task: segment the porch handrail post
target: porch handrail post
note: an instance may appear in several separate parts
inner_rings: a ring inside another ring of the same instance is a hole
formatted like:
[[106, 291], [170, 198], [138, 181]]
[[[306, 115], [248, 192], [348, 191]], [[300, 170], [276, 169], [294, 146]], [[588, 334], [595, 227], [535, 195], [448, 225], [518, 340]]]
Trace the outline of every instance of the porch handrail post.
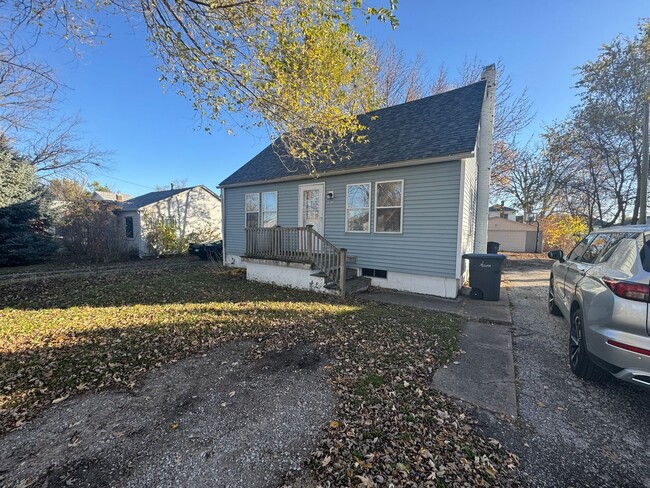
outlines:
[[345, 298], [346, 292], [346, 269], [347, 253], [347, 249], [341, 248], [339, 251], [339, 285], [341, 296]]
[[307, 243], [306, 241], [307, 258], [308, 262], [312, 263], [312, 249], [313, 239], [312, 235], [313, 229], [313, 225], [306, 225]]
[[271, 253], [272, 257], [279, 257], [278, 251], [277, 238], [277, 226], [272, 228], [272, 234], [271, 238], [272, 242], [271, 249]]

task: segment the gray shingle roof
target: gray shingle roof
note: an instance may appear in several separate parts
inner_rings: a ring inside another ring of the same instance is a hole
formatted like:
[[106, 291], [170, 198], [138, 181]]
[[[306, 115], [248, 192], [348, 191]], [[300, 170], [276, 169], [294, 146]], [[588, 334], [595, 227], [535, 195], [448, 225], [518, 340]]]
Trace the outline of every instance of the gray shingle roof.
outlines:
[[191, 188], [182, 188], [171, 190], [156, 191], [132, 198], [129, 200], [121, 203], [121, 211], [127, 211], [136, 210], [151, 204], [191, 189]]
[[[360, 116], [360, 121], [366, 128], [367, 143], [350, 144], [351, 158], [334, 164], [325, 164], [318, 167], [319, 174], [348, 169], [367, 167], [402, 161], [448, 156], [471, 152], [475, 147], [486, 82], [481, 81], [470, 85], [447, 92], [375, 111]], [[223, 186], [241, 183], [272, 180], [288, 176], [307, 175], [308, 169], [298, 161], [284, 159], [284, 164], [277, 155], [279, 144], [277, 140], [219, 184]]]

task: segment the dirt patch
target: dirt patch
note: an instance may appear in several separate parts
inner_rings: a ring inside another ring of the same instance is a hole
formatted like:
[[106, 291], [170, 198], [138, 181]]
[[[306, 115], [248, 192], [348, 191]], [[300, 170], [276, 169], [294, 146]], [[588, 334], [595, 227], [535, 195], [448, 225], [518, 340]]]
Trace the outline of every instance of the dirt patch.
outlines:
[[284, 352], [268, 354], [258, 361], [247, 361], [252, 342], [238, 342], [214, 349], [201, 357], [187, 359], [149, 373], [135, 392], [107, 392], [88, 395], [60, 403], [23, 428], [0, 438], [0, 486], [7, 486], [126, 486], [245, 486], [249, 487], [278, 485], [287, 471], [299, 471], [333, 416], [335, 402], [326, 377], [326, 361], [310, 346], [301, 344]]

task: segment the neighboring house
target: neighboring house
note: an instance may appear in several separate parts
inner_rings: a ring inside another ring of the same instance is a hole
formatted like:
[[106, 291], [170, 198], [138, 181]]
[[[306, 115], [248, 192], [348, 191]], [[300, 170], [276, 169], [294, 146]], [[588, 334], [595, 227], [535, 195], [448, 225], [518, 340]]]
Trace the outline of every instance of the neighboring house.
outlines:
[[537, 222], [528, 223], [518, 222], [512, 220], [499, 217], [491, 217], [488, 223], [488, 240], [500, 243], [500, 251], [521, 252], [527, 252], [532, 253], [542, 251], [543, 234]]
[[104, 201], [121, 202], [129, 200], [134, 197], [130, 195], [118, 193], [102, 191], [94, 191], [90, 198], [91, 200], [100, 201]]
[[488, 196], [493, 134], [495, 70], [489, 66], [480, 82], [448, 92], [376, 111], [359, 117], [366, 129], [367, 143], [354, 143], [350, 148], [350, 158], [318, 168], [318, 178], [313, 178], [301, 162], [278, 158], [279, 142], [269, 146], [221, 183], [223, 206], [224, 263], [229, 266], [245, 267], [249, 279], [318, 290], [331, 289], [344, 293], [348, 286], [345, 278], [358, 274], [375, 286], [454, 298], [465, 281], [467, 269], [462, 254], [476, 250], [484, 252], [487, 240]]
[[517, 210], [506, 206], [502, 203], [501, 205], [493, 205], [489, 207], [489, 218], [499, 217], [513, 221], [517, 221]]
[[116, 211], [119, 222], [119, 228], [128, 248], [137, 252], [140, 257], [148, 256], [153, 254], [146, 239], [147, 234], [153, 225], [159, 222], [172, 223], [175, 227], [179, 237], [198, 238], [207, 235], [221, 235], [221, 199], [204, 185], [192, 187], [151, 192], [131, 199], [122, 203], [120, 210]]

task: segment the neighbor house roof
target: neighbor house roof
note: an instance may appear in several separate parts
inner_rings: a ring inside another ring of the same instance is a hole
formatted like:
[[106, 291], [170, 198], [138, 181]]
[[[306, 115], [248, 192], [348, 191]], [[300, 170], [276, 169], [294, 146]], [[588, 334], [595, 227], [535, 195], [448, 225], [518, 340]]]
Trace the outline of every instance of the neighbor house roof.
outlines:
[[130, 195], [112, 192], [102, 191], [94, 191], [91, 197], [93, 200], [104, 201], [115, 201], [119, 202], [128, 200], [133, 197]]
[[[366, 143], [350, 143], [350, 158], [336, 163], [326, 163], [318, 167], [319, 174], [375, 166], [398, 162], [459, 155], [473, 152], [475, 148], [485, 88], [485, 80], [470, 85], [440, 94], [378, 110], [359, 116], [360, 123], [366, 128], [363, 133], [368, 138]], [[307, 167], [299, 161], [289, 158], [280, 159], [277, 153], [281, 151], [281, 143], [277, 140], [219, 184], [223, 186], [278, 179], [283, 177], [309, 174]]]
[[199, 185], [191, 187], [174, 189], [150, 192], [121, 203], [121, 211], [132, 211], [136, 210], [186, 191], [199, 187], [203, 188], [217, 198], [220, 198], [208, 188], [203, 185]]
[[489, 207], [489, 211], [503, 211], [510, 212], [517, 211], [516, 209], [505, 206], [502, 207], [501, 205], [493, 205]]

